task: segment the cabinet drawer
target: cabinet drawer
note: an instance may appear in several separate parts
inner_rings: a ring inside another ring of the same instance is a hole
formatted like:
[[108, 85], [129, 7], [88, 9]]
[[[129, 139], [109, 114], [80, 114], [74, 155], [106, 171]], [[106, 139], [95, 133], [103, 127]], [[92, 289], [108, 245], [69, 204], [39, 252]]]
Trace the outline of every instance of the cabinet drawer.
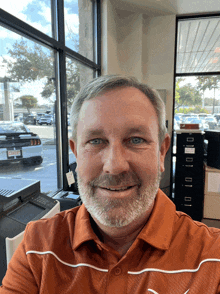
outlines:
[[203, 156], [204, 152], [203, 144], [202, 146], [191, 144], [179, 144], [181, 145], [177, 145], [177, 150], [176, 152], [177, 156], [179, 155], [183, 156], [181, 155], [188, 156]]
[[203, 175], [196, 177], [198, 176], [193, 176], [185, 175], [181, 174], [181, 175], [175, 177], [175, 187], [182, 188], [180, 187], [185, 187], [189, 188], [198, 189], [199, 187], [203, 187], [204, 185]]
[[183, 133], [181, 134], [177, 134], [177, 144], [183, 145], [187, 144], [188, 146], [188, 144], [199, 145], [203, 145], [204, 137], [204, 135], [197, 133]]
[[185, 164], [183, 163], [188, 164], [194, 164], [198, 163], [199, 164], [203, 164], [204, 158], [204, 156], [202, 155], [200, 156], [196, 154], [177, 154], [176, 158], [176, 162], [179, 162]]
[[198, 176], [202, 177], [204, 173], [203, 162], [185, 163], [180, 162], [176, 162], [176, 175], [177, 177], [182, 175], [183, 176]]

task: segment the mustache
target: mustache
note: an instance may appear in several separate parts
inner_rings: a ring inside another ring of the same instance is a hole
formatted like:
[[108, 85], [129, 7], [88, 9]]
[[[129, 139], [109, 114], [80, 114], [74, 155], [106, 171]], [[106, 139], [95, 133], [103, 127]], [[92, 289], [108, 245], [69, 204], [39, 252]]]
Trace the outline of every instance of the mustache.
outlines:
[[130, 173], [125, 172], [127, 173], [122, 173], [117, 175], [113, 175], [107, 174], [101, 175], [88, 183], [93, 187], [100, 186], [104, 187], [119, 186], [129, 186], [140, 185], [141, 183], [140, 179], [139, 179], [135, 173], [129, 172]]

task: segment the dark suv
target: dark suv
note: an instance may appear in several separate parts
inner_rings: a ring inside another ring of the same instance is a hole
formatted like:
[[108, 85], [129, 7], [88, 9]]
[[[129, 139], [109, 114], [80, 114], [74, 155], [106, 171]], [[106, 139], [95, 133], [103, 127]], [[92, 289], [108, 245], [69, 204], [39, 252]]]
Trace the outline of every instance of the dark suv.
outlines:
[[36, 125], [36, 121], [37, 121], [36, 115], [32, 114], [29, 114], [24, 120], [24, 124], [29, 124]]

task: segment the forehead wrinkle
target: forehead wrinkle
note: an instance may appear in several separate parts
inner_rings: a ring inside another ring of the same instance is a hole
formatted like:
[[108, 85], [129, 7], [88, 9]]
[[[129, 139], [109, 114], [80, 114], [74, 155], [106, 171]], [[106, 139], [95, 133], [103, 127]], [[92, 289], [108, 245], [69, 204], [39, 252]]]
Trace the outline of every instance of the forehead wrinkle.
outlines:
[[[123, 132], [124, 132], [125, 136], [128, 136], [132, 134], [136, 134], [149, 135], [149, 133], [150, 131], [148, 126], [146, 125], [139, 125], [141, 126], [136, 126], [128, 127], [126, 126]], [[104, 129], [103, 130], [101, 126], [100, 128], [91, 128], [87, 129], [85, 133], [85, 137], [99, 136], [103, 136], [107, 135]], [[114, 130], [111, 130], [111, 133], [115, 134]], [[119, 129], [121, 129], [120, 127]]]

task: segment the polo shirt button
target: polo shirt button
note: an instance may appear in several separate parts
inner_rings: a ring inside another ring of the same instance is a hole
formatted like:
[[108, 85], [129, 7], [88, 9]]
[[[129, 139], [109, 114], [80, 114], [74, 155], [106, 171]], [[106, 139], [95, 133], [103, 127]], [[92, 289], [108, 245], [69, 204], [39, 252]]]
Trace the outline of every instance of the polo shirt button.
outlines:
[[121, 268], [117, 267], [117, 269], [116, 267], [114, 272], [116, 276], [120, 275], [122, 271], [121, 272]]

